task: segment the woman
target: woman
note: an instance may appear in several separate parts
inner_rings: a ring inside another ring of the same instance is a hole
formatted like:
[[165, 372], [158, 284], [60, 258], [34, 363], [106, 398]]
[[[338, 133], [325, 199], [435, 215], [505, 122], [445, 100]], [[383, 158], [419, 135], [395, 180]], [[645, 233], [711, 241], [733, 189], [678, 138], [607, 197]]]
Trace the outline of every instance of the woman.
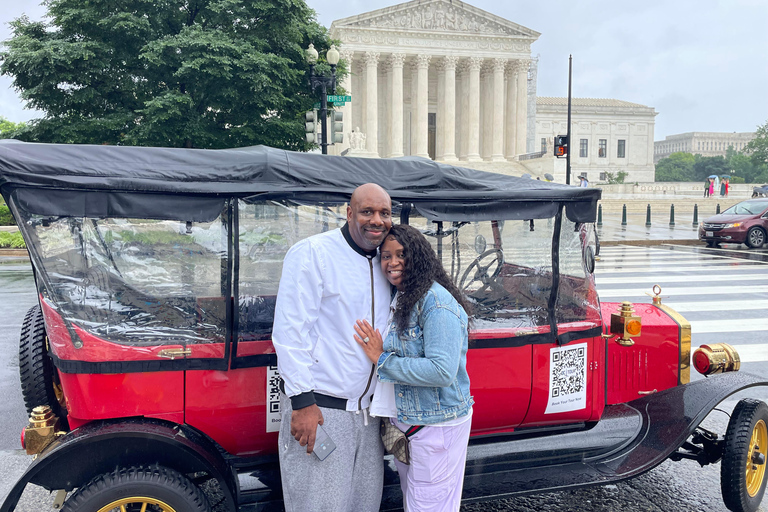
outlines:
[[466, 362], [468, 343], [468, 303], [445, 271], [428, 241], [419, 231], [408, 225], [393, 226], [380, 249], [382, 271], [396, 290], [393, 300], [393, 315], [384, 338], [365, 321], [358, 321], [355, 326], [356, 340], [376, 367], [379, 380], [371, 410], [371, 415], [384, 416], [403, 432], [413, 425], [425, 426], [410, 438], [410, 465], [395, 461], [400, 477], [406, 511], [459, 511], [470, 428], [473, 399], [470, 394]]

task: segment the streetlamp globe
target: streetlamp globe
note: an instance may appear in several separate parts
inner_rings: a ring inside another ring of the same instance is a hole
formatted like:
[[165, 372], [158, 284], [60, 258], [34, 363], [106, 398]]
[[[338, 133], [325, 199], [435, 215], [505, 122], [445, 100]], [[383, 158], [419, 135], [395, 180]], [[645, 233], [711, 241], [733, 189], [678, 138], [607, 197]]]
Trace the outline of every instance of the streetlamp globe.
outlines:
[[308, 48], [306, 51], [306, 58], [308, 63], [312, 65], [314, 65], [317, 61], [318, 57], [318, 53], [313, 44], [311, 43], [310, 43]]
[[338, 64], [340, 58], [340, 54], [335, 45], [331, 45], [331, 46], [326, 55], [326, 58], [329, 65], [334, 66]]

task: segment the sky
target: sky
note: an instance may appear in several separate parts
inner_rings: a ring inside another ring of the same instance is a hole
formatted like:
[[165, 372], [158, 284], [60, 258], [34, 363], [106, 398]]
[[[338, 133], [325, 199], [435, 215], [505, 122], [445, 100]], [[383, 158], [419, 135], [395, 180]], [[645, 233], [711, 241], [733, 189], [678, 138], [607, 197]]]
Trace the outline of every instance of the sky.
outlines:
[[[541, 33], [532, 47], [532, 54], [539, 57], [538, 96], [567, 96], [569, 54], [573, 55], [573, 97], [618, 99], [654, 107], [656, 112], [655, 140], [663, 140], [665, 136], [694, 131], [731, 132], [750, 132], [768, 121], [768, 0], [635, 0], [631, 2], [611, 0], [527, 0], [473, 0], [471, 5]], [[392, 0], [306, 0], [317, 13], [318, 21], [329, 29], [332, 21], [395, 5]], [[37, 0], [1, 0], [0, 40], [5, 41], [12, 35], [8, 22], [24, 14], [35, 20], [41, 19], [46, 11]], [[41, 116], [41, 112], [25, 109], [9, 78], [4, 76], [0, 78], [0, 116], [17, 123]]]

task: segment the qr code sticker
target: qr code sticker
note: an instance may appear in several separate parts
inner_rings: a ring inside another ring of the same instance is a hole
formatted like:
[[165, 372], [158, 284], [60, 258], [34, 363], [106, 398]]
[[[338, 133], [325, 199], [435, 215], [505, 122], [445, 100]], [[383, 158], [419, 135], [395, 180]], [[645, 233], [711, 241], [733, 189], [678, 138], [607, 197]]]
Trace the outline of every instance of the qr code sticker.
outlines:
[[278, 432], [281, 420], [280, 409], [280, 376], [278, 372], [277, 366], [267, 366], [266, 389], [266, 396], [267, 400], [266, 407], [266, 432]]
[[552, 348], [550, 352], [550, 360], [549, 399], [547, 405], [546, 413], [564, 412], [582, 409], [586, 407], [587, 367], [587, 349], [586, 342], [578, 345]]

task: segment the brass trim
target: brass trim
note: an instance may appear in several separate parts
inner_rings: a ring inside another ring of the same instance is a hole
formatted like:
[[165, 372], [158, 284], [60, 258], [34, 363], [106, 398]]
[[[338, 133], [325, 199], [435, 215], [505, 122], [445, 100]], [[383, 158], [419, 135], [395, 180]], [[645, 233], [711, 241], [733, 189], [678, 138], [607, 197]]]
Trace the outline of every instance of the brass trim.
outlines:
[[679, 313], [667, 305], [659, 303], [653, 305], [664, 312], [678, 324], [679, 328], [679, 384], [681, 385], [690, 383], [691, 347], [691, 324]]
[[168, 358], [172, 360], [178, 357], [182, 357], [186, 356], [191, 355], [192, 351], [190, 348], [186, 348], [182, 349], [180, 348], [178, 349], [164, 349], [159, 351], [158, 354], [159, 357]]

